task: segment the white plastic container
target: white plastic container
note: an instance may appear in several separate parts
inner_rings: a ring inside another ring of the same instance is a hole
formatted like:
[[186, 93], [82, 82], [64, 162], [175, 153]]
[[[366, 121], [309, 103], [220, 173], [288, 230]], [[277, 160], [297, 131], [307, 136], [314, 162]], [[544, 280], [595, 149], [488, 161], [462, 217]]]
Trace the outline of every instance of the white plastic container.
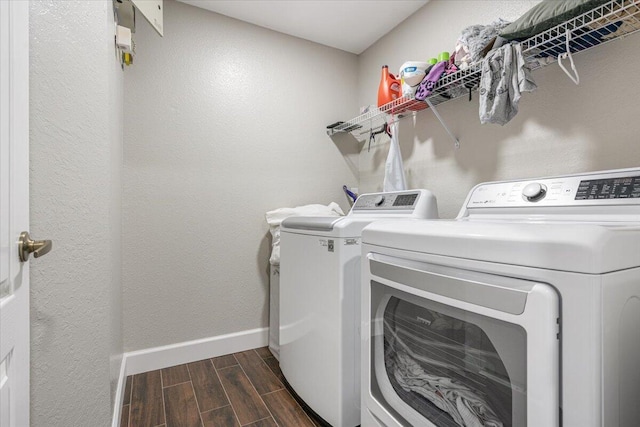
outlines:
[[429, 66], [428, 62], [408, 61], [403, 64], [400, 69], [399, 76], [401, 80], [402, 94], [405, 95], [413, 95], [417, 87], [426, 75], [426, 71]]

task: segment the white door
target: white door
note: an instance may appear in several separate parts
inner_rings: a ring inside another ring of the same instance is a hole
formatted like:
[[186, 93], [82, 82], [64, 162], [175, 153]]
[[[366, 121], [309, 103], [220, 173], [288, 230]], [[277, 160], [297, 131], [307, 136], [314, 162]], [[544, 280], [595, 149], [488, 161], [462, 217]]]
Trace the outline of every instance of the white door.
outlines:
[[21, 232], [27, 230], [29, 225], [28, 196], [28, 150], [29, 140], [28, 117], [28, 9], [29, 1], [0, 1], [0, 427], [24, 427], [29, 425], [29, 265], [19, 261], [18, 242]]

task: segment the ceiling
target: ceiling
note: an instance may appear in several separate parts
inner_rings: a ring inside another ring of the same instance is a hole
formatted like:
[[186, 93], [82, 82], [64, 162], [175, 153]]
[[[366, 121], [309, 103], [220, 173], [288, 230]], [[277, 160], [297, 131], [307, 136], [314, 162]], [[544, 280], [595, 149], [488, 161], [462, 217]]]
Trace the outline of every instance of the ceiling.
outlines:
[[179, 0], [179, 1], [269, 29], [353, 53], [360, 54], [375, 42], [424, 5], [429, 0], [250, 0]]

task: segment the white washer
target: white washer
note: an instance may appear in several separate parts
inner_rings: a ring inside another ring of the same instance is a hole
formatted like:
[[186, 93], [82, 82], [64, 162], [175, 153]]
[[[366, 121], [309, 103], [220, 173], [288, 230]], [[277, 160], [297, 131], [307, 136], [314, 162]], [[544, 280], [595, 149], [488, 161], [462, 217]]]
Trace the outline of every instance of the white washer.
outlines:
[[547, 427], [639, 427], [640, 423], [640, 183], [640, 168], [540, 179], [480, 184], [471, 190], [457, 219], [432, 221], [391, 221], [371, 224], [363, 230], [362, 345], [362, 426], [445, 426], [472, 425]]
[[436, 198], [427, 190], [408, 191], [361, 195], [346, 217], [290, 217], [283, 221], [281, 232], [280, 301], [280, 367], [287, 381], [309, 407], [334, 427], [352, 427], [360, 424], [360, 388], [359, 333], [361, 230], [371, 222], [385, 218], [437, 218]]

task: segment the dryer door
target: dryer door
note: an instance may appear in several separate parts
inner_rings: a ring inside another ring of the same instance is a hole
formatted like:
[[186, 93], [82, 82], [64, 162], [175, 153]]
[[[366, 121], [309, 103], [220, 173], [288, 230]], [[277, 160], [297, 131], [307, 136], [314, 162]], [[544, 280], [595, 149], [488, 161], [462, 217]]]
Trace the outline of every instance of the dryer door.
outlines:
[[370, 377], [368, 382], [370, 395], [398, 425], [469, 426], [540, 426], [551, 427], [559, 425], [559, 301], [555, 291], [545, 284], [378, 255], [368, 254], [368, 269], [370, 336]]

